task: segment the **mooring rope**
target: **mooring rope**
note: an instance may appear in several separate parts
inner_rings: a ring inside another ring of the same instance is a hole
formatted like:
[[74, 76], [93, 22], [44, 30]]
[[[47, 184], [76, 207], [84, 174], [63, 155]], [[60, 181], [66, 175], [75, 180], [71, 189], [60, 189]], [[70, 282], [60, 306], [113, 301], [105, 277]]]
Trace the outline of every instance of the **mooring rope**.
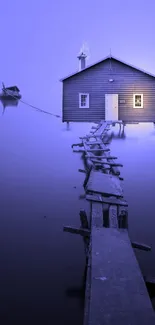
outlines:
[[[17, 98], [17, 97], [14, 96], [9, 93], [8, 94], [8, 95], [17, 100], [18, 100], [28, 106], [34, 108], [39, 111], [43, 113], [45, 113], [53, 116], [59, 118], [61, 118], [61, 116], [53, 113], [51, 113], [47, 111], [41, 109], [37, 107], [26, 102], [22, 100]], [[7, 94], [7, 90], [5, 90], [6, 92]]]

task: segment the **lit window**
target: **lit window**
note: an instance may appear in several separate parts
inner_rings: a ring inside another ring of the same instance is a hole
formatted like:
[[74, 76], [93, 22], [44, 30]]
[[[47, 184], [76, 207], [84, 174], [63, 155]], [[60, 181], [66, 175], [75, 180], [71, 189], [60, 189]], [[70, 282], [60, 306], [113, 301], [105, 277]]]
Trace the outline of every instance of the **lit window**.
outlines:
[[134, 94], [133, 97], [133, 107], [136, 108], [143, 108], [143, 94]]
[[89, 108], [89, 94], [85, 93], [80, 93], [79, 96], [79, 108]]

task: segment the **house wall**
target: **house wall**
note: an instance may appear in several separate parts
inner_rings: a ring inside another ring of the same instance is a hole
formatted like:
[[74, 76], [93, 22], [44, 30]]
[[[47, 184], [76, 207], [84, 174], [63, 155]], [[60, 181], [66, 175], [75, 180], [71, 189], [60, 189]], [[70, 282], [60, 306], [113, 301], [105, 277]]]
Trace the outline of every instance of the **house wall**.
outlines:
[[[115, 93], [118, 94], [119, 119], [124, 121], [147, 122], [155, 121], [155, 78], [148, 75], [113, 59], [107, 59], [107, 60], [80, 73], [67, 79], [63, 83], [63, 122], [67, 121], [84, 122], [97, 122], [105, 118], [105, 94]], [[84, 92], [89, 93], [89, 108], [85, 109], [83, 108], [79, 108], [79, 92]], [[143, 108], [133, 108], [133, 93], [143, 93]], [[111, 84], [108, 80], [111, 78], [115, 80]], [[120, 100], [125, 100], [125, 103], [120, 103]]]

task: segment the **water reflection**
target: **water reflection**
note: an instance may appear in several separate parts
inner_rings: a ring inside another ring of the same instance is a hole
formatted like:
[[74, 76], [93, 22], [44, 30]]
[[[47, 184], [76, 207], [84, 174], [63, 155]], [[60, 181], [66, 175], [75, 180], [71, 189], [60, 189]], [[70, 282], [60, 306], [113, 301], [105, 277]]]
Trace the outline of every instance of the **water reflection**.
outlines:
[[19, 100], [17, 99], [8, 99], [0, 98], [0, 102], [1, 102], [3, 108], [2, 115], [4, 115], [6, 108], [7, 107], [18, 106], [19, 102]]
[[74, 298], [78, 300], [79, 301], [79, 305], [82, 310], [84, 309], [85, 299], [85, 293], [86, 279], [87, 271], [87, 267], [85, 266], [83, 275], [81, 283], [81, 286], [71, 286], [66, 289], [65, 293], [68, 298]]
[[123, 126], [118, 128], [120, 129], [116, 132], [111, 131], [109, 135], [108, 140], [111, 141], [113, 139], [126, 139], [125, 126], [126, 125], [121, 125]]

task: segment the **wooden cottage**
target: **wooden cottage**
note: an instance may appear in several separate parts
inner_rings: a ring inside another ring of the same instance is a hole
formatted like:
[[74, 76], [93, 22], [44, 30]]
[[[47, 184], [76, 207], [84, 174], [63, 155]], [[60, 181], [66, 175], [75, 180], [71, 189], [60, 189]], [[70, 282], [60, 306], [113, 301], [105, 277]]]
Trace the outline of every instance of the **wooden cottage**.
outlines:
[[86, 54], [82, 53], [79, 57], [79, 71], [66, 77], [61, 79], [63, 87], [62, 110], [62, 118], [63, 122], [97, 122], [102, 119], [109, 120], [121, 120], [124, 122], [155, 122], [155, 75], [154, 75], [122, 61], [112, 56], [108, 56], [102, 60], [92, 65], [85, 67]]

